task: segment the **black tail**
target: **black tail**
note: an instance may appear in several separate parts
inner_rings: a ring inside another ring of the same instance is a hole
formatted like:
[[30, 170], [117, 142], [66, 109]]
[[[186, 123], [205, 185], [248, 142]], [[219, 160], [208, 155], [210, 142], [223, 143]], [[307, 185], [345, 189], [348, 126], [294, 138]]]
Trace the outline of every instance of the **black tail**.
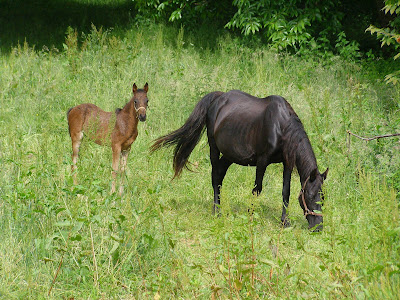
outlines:
[[203, 97], [197, 104], [191, 114], [182, 127], [164, 136], [157, 138], [151, 148], [151, 152], [163, 147], [169, 147], [175, 145], [173, 162], [173, 166], [175, 173], [174, 178], [180, 175], [180, 174], [185, 166], [187, 168], [188, 159], [191, 153], [199, 141], [203, 133], [208, 109], [212, 102], [218, 97], [224, 93], [221, 92], [212, 92]]

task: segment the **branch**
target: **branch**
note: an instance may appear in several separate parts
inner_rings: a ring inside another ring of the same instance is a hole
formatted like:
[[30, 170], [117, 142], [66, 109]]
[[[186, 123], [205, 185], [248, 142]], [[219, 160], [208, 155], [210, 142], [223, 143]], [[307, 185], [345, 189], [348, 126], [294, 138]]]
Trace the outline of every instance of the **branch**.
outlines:
[[55, 283], [61, 268], [62, 264], [63, 264], [64, 254], [67, 252], [68, 248], [68, 243], [71, 235], [71, 231], [70, 231], [67, 239], [65, 243], [66, 243], [65, 248], [66, 246], [66, 249], [62, 254], [58, 267], [52, 282], [48, 292], [48, 296], [50, 296], [52, 289]]
[[369, 141], [382, 138], [392, 137], [396, 136], [400, 136], [400, 133], [390, 134], [376, 136], [368, 138], [369, 137], [362, 137], [351, 132], [352, 131], [347, 130], [347, 133], [365, 141]]

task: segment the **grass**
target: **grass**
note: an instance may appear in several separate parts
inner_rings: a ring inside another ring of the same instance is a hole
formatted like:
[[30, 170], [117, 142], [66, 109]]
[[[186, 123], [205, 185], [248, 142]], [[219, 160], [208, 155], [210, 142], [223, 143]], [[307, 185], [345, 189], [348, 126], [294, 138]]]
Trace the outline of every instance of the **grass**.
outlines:
[[[2, 168], [0, 176], [0, 297], [6, 299], [80, 299], [243, 298], [396, 299], [400, 296], [399, 151], [398, 139], [388, 139], [367, 143], [353, 139], [348, 147], [346, 129], [367, 135], [399, 131], [399, 89], [383, 84], [379, 76], [362, 65], [337, 59], [324, 63], [276, 54], [266, 49], [245, 46], [229, 34], [216, 37], [214, 45], [200, 44], [197, 37], [180, 30], [157, 26], [104, 29], [94, 26], [83, 34], [71, 28], [67, 30], [62, 48], [46, 48], [35, 50], [25, 42], [0, 56], [0, 161]], [[180, 179], [172, 181], [172, 152], [165, 150], [149, 155], [148, 147], [155, 138], [181, 126], [199, 99], [209, 91], [239, 89], [260, 97], [272, 94], [282, 95], [290, 102], [302, 120], [312, 143], [321, 170], [331, 168], [325, 186], [327, 198], [324, 208], [324, 232], [311, 234], [296, 199], [300, 186], [297, 174], [293, 175], [290, 210], [291, 228], [282, 229], [279, 222], [281, 210], [282, 166], [274, 165], [267, 167], [262, 196], [256, 198], [251, 195], [256, 169], [233, 166], [228, 171], [222, 191], [222, 218], [211, 216], [212, 194], [207, 142], [204, 136], [191, 156], [195, 172], [184, 172]], [[139, 136], [133, 145], [128, 161], [127, 184], [124, 196], [109, 195], [111, 172], [111, 149], [84, 141], [78, 165], [79, 186], [73, 186], [70, 174], [71, 149], [66, 120], [67, 108], [89, 101], [109, 111], [123, 106], [130, 98], [133, 81], [140, 87], [148, 81], [150, 106], [147, 122], [139, 125]], [[256, 209], [253, 216], [248, 215], [247, 210], [252, 203]]]

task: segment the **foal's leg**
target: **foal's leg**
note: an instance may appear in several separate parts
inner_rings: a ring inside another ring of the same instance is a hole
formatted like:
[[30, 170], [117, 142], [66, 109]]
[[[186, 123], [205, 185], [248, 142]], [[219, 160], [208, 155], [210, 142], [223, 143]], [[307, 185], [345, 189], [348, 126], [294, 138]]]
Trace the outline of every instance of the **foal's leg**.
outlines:
[[78, 184], [77, 180], [76, 167], [77, 162], [79, 153], [79, 150], [83, 136], [83, 135], [82, 131], [75, 133], [71, 133], [72, 147], [72, 152], [73, 150], [72, 157], [72, 161], [71, 170], [74, 184], [76, 185]]
[[116, 184], [117, 176], [119, 168], [119, 163], [121, 152], [121, 146], [119, 145], [114, 145], [112, 148], [113, 153], [112, 158], [112, 184], [111, 193], [115, 193], [116, 189]]
[[120, 169], [121, 178], [119, 194], [122, 195], [123, 193], [126, 176], [125, 171], [126, 173], [126, 169], [127, 159], [129, 154], [129, 150], [126, 150], [121, 152], [121, 171]]
[[289, 203], [290, 191], [291, 179], [291, 175], [293, 168], [288, 167], [285, 163], [284, 165], [283, 176], [283, 191], [282, 189], [283, 204], [281, 220], [284, 227], [288, 227], [291, 225], [290, 224], [287, 218], [287, 210]]

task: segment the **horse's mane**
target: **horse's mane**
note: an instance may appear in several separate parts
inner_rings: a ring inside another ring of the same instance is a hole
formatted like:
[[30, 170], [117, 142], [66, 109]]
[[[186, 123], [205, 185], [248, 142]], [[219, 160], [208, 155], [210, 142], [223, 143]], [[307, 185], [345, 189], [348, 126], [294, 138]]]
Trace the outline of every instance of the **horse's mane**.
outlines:
[[316, 159], [309, 139], [306, 133], [303, 125], [301, 121], [297, 115], [290, 106], [291, 115], [286, 125], [283, 129], [283, 144], [284, 158], [287, 164], [290, 168], [297, 167], [299, 174], [310, 174], [316, 165]]

